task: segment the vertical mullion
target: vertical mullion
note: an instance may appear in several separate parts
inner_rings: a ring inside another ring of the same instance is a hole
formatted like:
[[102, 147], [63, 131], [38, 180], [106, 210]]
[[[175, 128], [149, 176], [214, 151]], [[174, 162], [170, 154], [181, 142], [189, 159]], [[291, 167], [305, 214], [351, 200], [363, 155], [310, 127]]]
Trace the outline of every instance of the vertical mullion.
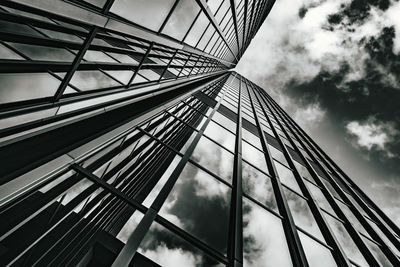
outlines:
[[236, 56], [233, 52], [226, 39], [224, 34], [220, 28], [207, 4], [205, 1], [206, 0], [195, 0], [198, 4], [209, 20], [209, 21], [217, 31], [221, 37], [222, 39], [228, 47], [229, 50], [233, 56], [236, 60], [236, 63], [238, 60]]
[[251, 17], [249, 21], [249, 29], [247, 35], [247, 41], [248, 43], [251, 38], [250, 39], [250, 35], [252, 32], [254, 19], [256, 10], [257, 10], [261, 1], [261, 0], [257, 3], [257, 9], [256, 6], [256, 2], [258, 1], [254, 0], [253, 1], [252, 6]]
[[236, 1], [238, 0], [230, 0], [231, 11], [232, 13], [233, 22], [236, 38], [238, 50], [239, 57], [241, 56], [240, 53], [240, 45], [239, 40], [238, 27], [237, 18], [236, 5]]
[[65, 76], [57, 90], [53, 98], [53, 102], [54, 102], [58, 101], [63, 94], [79, 65], [89, 47], [90, 47], [91, 43], [95, 37], [97, 33], [99, 28], [95, 25], [90, 31], [82, 46], [73, 61], [71, 67]]
[[134, 73], [131, 77], [129, 81], [126, 86], [128, 89], [129, 87], [137, 75], [141, 68], [148, 56], [154, 45], [154, 42], [151, 42], [145, 53], [142, 58], [139, 64]]
[[[223, 98], [223, 96], [214, 108], [210, 115], [204, 123], [203, 125], [192, 142], [174, 170], [149, 208], [135, 230], [128, 239], [127, 243], [125, 245], [118, 255], [114, 262], [112, 266], [116, 267], [119, 266], [128, 266], [145, 235], [149, 229], [152, 223], [155, 219], [164, 202], [167, 198], [170, 192], [174, 186], [177, 180], [183, 169], [186, 165], [189, 159], [197, 144], [202, 136], [204, 131], [210, 122], [213, 115], [218, 108]], [[225, 95], [226, 89], [223, 95]], [[204, 88], [200, 88], [200, 90]]]
[[164, 20], [157, 33], [160, 34], [164, 28], [168, 21], [175, 9], [178, 4], [181, 0], [175, 0], [175, 1], [169, 12], [167, 16]]
[[282, 185], [278, 177], [277, 172], [273, 163], [273, 160], [267, 144], [268, 144], [263, 132], [253, 101], [252, 90], [247, 88], [253, 112], [259, 133], [260, 139], [265, 152], [265, 157], [271, 177], [271, 181], [274, 191], [277, 202], [278, 208], [280, 212], [284, 218], [282, 221], [283, 226], [288, 245], [289, 251], [291, 255], [294, 266], [302, 266], [307, 267], [309, 266], [302, 246], [300, 240], [298, 233], [285, 196], [283, 192]]
[[246, 39], [246, 27], [247, 21], [248, 5], [248, 1], [250, 0], [244, 0], [244, 10], [243, 17], [244, 15], [243, 22], [243, 37], [242, 42], [241, 53], [245, 52], [244, 51]]
[[[346, 177], [347, 177], [348, 182], [352, 184], [352, 186], [356, 187], [360, 193], [369, 200], [369, 204], [373, 204], [376, 210], [376, 212], [380, 212], [384, 214], [374, 203], [374, 202], [370, 200], [354, 182], [330, 159], [309, 137], [300, 127], [298, 131], [299, 131], [303, 137], [306, 142], [310, 145], [314, 146], [316, 153], [318, 153], [320, 158], [322, 159], [329, 170], [333, 173], [339, 173]], [[347, 185], [347, 183], [343, 182], [348, 190], [350, 191], [358, 204], [367, 212], [369, 216], [373, 218], [380, 223], [383, 229], [381, 229], [393, 244], [400, 250], [400, 243], [398, 239], [392, 235], [385, 225], [381, 221], [369, 208], [366, 203], [362, 200], [354, 190], [354, 189]], [[393, 231], [400, 234], [399, 230], [396, 225]], [[336, 170], [329, 165], [331, 164], [335, 166]], [[339, 179], [343, 179], [338, 175], [337, 175]], [[330, 164], [326, 164], [329, 162]], [[386, 220], [383, 221], [387, 222]], [[392, 223], [394, 222], [389, 221]]]
[[192, 55], [192, 53], [189, 53], [189, 55], [187, 55], [187, 58], [184, 63], [177, 76], [178, 79], [180, 75], [183, 71], [189, 61], [189, 60]]
[[[232, 78], [239, 82], [238, 112], [236, 128], [235, 148], [234, 167], [232, 183], [231, 207], [230, 216], [230, 233], [229, 252], [228, 256], [231, 266], [243, 266], [243, 231], [242, 198], [242, 133], [241, 100], [242, 82], [240, 76], [236, 75], [237, 76]], [[232, 90], [231, 88], [228, 90]]]
[[102, 14], [103, 12], [103, 14], [107, 14], [109, 11], [111, 7], [115, 1], [116, 0], [107, 0], [106, 4], [103, 6]]
[[[386, 255], [388, 259], [392, 264], [400, 266], [400, 260], [393, 252], [383, 239], [379, 235], [367, 221], [367, 220], [362, 214], [359, 210], [358, 207], [353, 204], [351, 199], [349, 199], [347, 195], [337, 183], [330, 175], [314, 156], [310, 153], [309, 153], [314, 162], [318, 165], [324, 173], [330, 179], [331, 183], [337, 190], [339, 194], [346, 202], [351, 204], [350, 208], [353, 212], [356, 217], [371, 236], [380, 243], [381, 248], [382, 252]], [[308, 152], [310, 150], [304, 144], [303, 140], [301, 138], [297, 138], [299, 142], [303, 145], [304, 149]], [[355, 195], [351, 190], [351, 188], [345, 183], [343, 183], [346, 188]], [[296, 137], [298, 134], [293, 131]], [[336, 171], [332, 169], [333, 173], [336, 173]], [[323, 161], [324, 159], [322, 156], [321, 158]], [[303, 139], [307, 142], [305, 138]], [[314, 151], [317, 152], [319, 151]]]
[[[309, 190], [305, 184], [301, 176], [295, 166], [292, 158], [287, 148], [279, 135], [276, 130], [275, 127], [271, 127], [272, 130], [277, 139], [279, 144], [282, 148], [285, 158], [289, 164], [294, 173], [296, 179], [304, 195], [308, 200], [309, 205], [312, 212], [320, 228], [323, 235], [326, 239], [328, 244], [333, 248], [332, 254], [336, 256], [334, 258], [338, 265], [339, 266], [350, 266], [349, 262], [328, 224], [323, 216], [321, 211], [319, 207], [314, 200]], [[286, 136], [288, 135], [285, 129], [277, 118], [268, 105], [267, 107], [277, 121], [277, 122], [281, 127]], [[263, 105], [261, 105], [264, 115], [268, 121], [268, 123], [272, 126], [271, 120], [266, 113]], [[255, 95], [257, 99], [261, 102], [257, 92], [255, 90]], [[314, 172], [313, 178], [316, 174]]]
[[[354, 227], [338, 205], [335, 201], [334, 198], [325, 185], [320, 179], [318, 175], [315, 175], [314, 169], [308, 161], [306, 157], [303, 153], [294, 143], [291, 138], [288, 140], [292, 141], [292, 144], [303, 160], [306, 165], [307, 169], [309, 170], [312, 175], [314, 174], [313, 178], [316, 178], [318, 185], [324, 189], [323, 192], [329, 203], [334, 210], [345, 223], [344, 225], [365, 258], [371, 266], [379, 266], [377, 261], [368, 248], [365, 244], [357, 230]], [[264, 99], [265, 103], [269, 103], [269, 97], [267, 97], [265, 92]], [[281, 115], [278, 111], [275, 105], [271, 105], [274, 109], [277, 114], [281, 117]], [[290, 126], [289, 128], [296, 137], [296, 134]], [[304, 146], [301, 140], [297, 140], [301, 143], [300, 144]], [[310, 154], [307, 148], [308, 147], [304, 147], [308, 153]], [[340, 189], [338, 193], [343, 193]], [[315, 160], [312, 154], [311, 155], [314, 161]]]
[[159, 82], [160, 82], [168, 69], [175, 57], [178, 51], [179, 50], [175, 50], [175, 51], [171, 57], [168, 63], [162, 72], [158, 81]]

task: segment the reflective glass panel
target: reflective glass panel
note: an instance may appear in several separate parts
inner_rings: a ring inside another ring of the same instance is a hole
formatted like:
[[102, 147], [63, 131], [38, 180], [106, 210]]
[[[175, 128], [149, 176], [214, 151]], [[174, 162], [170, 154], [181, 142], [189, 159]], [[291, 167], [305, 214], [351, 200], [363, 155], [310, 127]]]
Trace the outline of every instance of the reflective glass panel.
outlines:
[[212, 119], [221, 125], [222, 125], [228, 129], [233, 132], [236, 132], [236, 123], [230, 119], [218, 112], [215, 112], [212, 118]]
[[244, 197], [243, 206], [243, 259], [244, 261], [243, 266], [249, 267], [252, 266], [256, 267], [261, 266], [292, 266], [291, 258], [288, 249], [285, 236], [282, 225], [281, 220], [274, 215]]
[[166, 182], [170, 177], [172, 173], [175, 169], [181, 159], [180, 155], [176, 155], [170, 165], [165, 171], [151, 191], [143, 202], [143, 205], [150, 207], [150, 206], [153, 202], [159, 193]]
[[201, 12], [201, 13], [197, 19], [194, 24], [184, 41], [188, 44], [192, 46], [196, 46], [196, 45], [203, 33], [209, 23], [209, 21], [207, 17], [204, 13], [205, 12]]
[[243, 141], [242, 144], [242, 153], [243, 159], [244, 159], [252, 164], [261, 170], [269, 174], [264, 153], [247, 143], [248, 142]]
[[182, 172], [160, 211], [160, 215], [167, 219], [176, 225], [218, 250], [222, 253], [226, 253], [227, 247], [230, 199], [231, 189], [210, 175], [189, 163], [185, 167]]
[[76, 71], [73, 76], [71, 80], [71, 84], [82, 90], [92, 90], [120, 85], [122, 85], [105, 74], [100, 71]]
[[200, 8], [196, 1], [190, 0], [180, 0], [177, 6], [168, 21], [163, 31], [163, 33], [179, 40], [182, 40], [200, 10]]
[[364, 241], [364, 243], [368, 246], [370, 250], [381, 265], [381, 266], [385, 267], [389, 267], [393, 266], [387, 258], [383, 253], [378, 245], [367, 238], [366, 238], [363, 236], [361, 236]]
[[235, 135], [234, 135], [217, 124], [211, 121], [207, 126], [206, 130], [203, 133], [212, 139], [232, 152], [234, 152], [235, 148]]
[[51, 75], [47, 73], [0, 73], [0, 104], [3, 103], [18, 101], [33, 99], [50, 96], [54, 95], [61, 81], [57, 79]]
[[325, 217], [329, 225], [336, 237], [339, 243], [347, 256], [355, 262], [361, 265], [362, 266], [368, 266], [368, 265], [358, 248], [347, 231], [344, 226], [340, 221], [325, 213]]
[[343, 203], [339, 201], [336, 201], [340, 207], [343, 212], [349, 220], [354, 227], [360, 232], [369, 237], [371, 236], [368, 233], [357, 218], [353, 213], [348, 206]]
[[335, 267], [337, 266], [330, 250], [311, 238], [304, 234], [300, 231], [298, 231], [299, 236], [305, 252], [309, 266], [312, 267], [320, 267], [323, 262], [323, 267]]
[[315, 219], [308, 205], [307, 201], [296, 194], [285, 188], [283, 188], [284, 193], [286, 197], [289, 207], [294, 220], [295, 224], [322, 241], [325, 241]]
[[279, 150], [272, 146], [268, 144], [269, 150], [270, 151], [273, 158], [277, 160], [281, 163], [288, 167], [289, 165], [283, 153]]
[[116, 0], [110, 9], [110, 11], [128, 20], [153, 30], [157, 31], [160, 27], [168, 14], [175, 0]]
[[15, 49], [27, 56], [33, 60], [52, 61], [64, 61], [71, 62], [74, 60], [75, 56], [74, 54], [65, 49], [61, 48], [48, 47], [44, 46], [31, 45], [16, 43], [10, 43]]
[[[124, 225], [116, 237], [123, 242], [126, 243], [128, 239], [136, 228], [141, 220], [144, 216], [144, 214], [139, 211], [135, 210], [133, 213], [125, 223]], [[131, 207], [128, 209], [132, 209]]]
[[307, 181], [305, 181], [306, 186], [307, 185], [311, 192], [311, 194], [321, 208], [322, 208], [334, 215], [336, 215], [334, 211], [329, 203], [323, 194], [320, 188]]
[[[138, 250], [138, 252], [142, 254], [156, 263], [162, 266], [170, 267], [183, 266], [191, 267], [204, 266], [223, 266], [223, 265], [205, 255], [204, 253], [186, 241], [156, 222], [153, 223], [142, 241]], [[137, 266], [134, 263], [133, 266]]]
[[300, 194], [302, 194], [302, 193], [298, 184], [291, 170], [285, 167], [285, 166], [274, 160], [275, 167], [279, 177], [282, 183], [289, 187], [293, 190]]
[[258, 148], [262, 150], [262, 146], [260, 140], [260, 138], [247, 130], [244, 128], [242, 128], [242, 138], [248, 142], [252, 144]]
[[0, 59], [12, 59], [19, 60], [23, 60], [25, 59], [10, 49], [1, 44], [0, 45]]
[[242, 177], [243, 193], [247, 194], [256, 200], [270, 208], [278, 212], [278, 210], [273, 190], [270, 178], [265, 174], [264, 174], [244, 161], [242, 161]]
[[191, 157], [193, 160], [212, 172], [230, 183], [232, 179], [233, 165], [234, 159], [233, 154], [227, 151], [227, 150], [211, 141], [207, 137], [202, 137], [199, 141]]

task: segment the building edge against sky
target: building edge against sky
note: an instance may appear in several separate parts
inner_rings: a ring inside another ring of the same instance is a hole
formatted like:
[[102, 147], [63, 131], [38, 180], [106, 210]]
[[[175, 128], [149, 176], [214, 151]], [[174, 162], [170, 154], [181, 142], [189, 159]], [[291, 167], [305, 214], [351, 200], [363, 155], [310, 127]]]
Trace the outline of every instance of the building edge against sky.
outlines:
[[318, 266], [322, 262], [330, 266], [399, 266], [399, 229], [262, 89], [230, 69], [234, 67], [270, 10], [274, 2], [250, 0], [234, 1], [122, 1], [43, 1], [5, 1], [1, 2], [0, 69], [0, 156], [2, 160], [0, 194], [0, 262], [13, 265], [84, 265], [144, 266], [173, 265]]

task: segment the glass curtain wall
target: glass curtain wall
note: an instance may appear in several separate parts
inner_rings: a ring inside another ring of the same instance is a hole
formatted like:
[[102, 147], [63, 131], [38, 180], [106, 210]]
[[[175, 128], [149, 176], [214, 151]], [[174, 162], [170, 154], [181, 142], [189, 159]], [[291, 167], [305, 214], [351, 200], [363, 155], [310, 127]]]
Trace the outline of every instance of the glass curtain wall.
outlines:
[[328, 266], [396, 266], [398, 259], [398, 232], [373, 204], [312, 141], [263, 90], [235, 72], [224, 75], [197, 91], [139, 123], [109, 142], [96, 152], [70, 164], [60, 172], [49, 175], [39, 183], [24, 185], [28, 189], [1, 202], [1, 260], [3, 264], [24, 265], [143, 266], [221, 266], [239, 264], [246, 266], [320, 266], [321, 262]]

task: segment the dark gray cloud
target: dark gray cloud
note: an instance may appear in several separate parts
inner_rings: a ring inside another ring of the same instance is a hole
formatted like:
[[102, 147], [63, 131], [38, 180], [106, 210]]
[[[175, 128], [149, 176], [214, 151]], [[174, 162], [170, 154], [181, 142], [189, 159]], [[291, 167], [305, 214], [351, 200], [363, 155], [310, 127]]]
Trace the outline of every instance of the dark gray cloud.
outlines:
[[371, 14], [371, 10], [373, 7], [378, 8], [383, 11], [387, 10], [389, 8], [390, 2], [389, 0], [352, 0], [348, 5], [343, 4], [339, 12], [332, 14], [328, 16], [328, 22], [335, 25], [341, 23], [345, 24], [351, 27], [357, 24], [364, 23], [368, 18]]
[[378, 1], [313, 1], [303, 0], [294, 7], [294, 12], [285, 10], [286, 3], [277, 3], [239, 64], [238, 71], [267, 90], [281, 105], [352, 178], [373, 199], [398, 223], [400, 223], [399, 209], [400, 203], [397, 196], [400, 190], [400, 111], [398, 104], [400, 97], [400, 20], [397, 18], [400, 10], [400, 2]]

